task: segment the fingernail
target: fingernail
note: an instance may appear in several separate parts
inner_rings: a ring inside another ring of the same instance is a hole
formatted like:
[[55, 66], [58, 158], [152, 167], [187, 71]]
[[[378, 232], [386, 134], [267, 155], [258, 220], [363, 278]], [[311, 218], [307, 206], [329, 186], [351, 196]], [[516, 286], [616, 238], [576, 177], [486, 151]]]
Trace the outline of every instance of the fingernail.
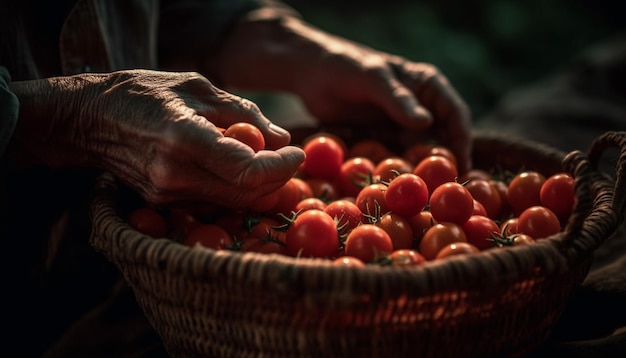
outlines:
[[270, 123], [269, 128], [271, 131], [281, 136], [287, 135], [290, 133], [284, 129], [278, 126], [273, 123]]

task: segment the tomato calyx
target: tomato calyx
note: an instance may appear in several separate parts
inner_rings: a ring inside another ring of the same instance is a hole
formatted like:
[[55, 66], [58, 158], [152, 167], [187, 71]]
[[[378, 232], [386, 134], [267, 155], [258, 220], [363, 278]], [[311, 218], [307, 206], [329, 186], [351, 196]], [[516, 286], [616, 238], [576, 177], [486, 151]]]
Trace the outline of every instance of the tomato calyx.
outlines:
[[520, 233], [516, 233], [510, 234], [508, 230], [508, 224], [503, 226], [502, 230], [498, 233], [491, 236], [488, 240], [493, 242], [495, 247], [506, 247], [519, 245], [520, 241], [517, 239], [523, 237], [526, 241], [531, 240], [532, 242], [532, 238], [528, 237], [528, 238], [524, 237], [525, 235]]

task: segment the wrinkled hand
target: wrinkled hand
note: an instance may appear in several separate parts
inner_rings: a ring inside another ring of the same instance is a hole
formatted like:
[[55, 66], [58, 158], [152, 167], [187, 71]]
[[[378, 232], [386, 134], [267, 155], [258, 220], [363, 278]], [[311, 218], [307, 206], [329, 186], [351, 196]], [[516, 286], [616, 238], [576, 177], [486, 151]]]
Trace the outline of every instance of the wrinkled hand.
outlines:
[[[89, 74], [49, 79], [45, 89], [54, 93], [61, 93], [53, 99], [58, 113], [46, 123], [38, 120], [39, 131], [45, 126], [47, 147], [55, 149], [46, 154], [34, 142], [29, 142], [34, 122], [27, 119], [40, 118], [42, 114], [35, 111], [25, 112], [20, 118], [21, 128], [16, 129], [17, 138], [35, 157], [39, 148], [42, 160], [51, 166], [88, 165], [108, 170], [137, 191], [148, 201], [156, 204], [199, 202], [209, 202], [229, 206], [245, 205], [261, 195], [276, 189], [293, 175], [305, 156], [300, 149], [287, 145], [290, 141], [290, 134], [270, 123], [253, 103], [217, 88], [205, 78], [195, 73], [172, 73], [149, 71], [122, 71], [109, 74]], [[225, 128], [241, 120], [257, 126], [265, 136], [267, 149], [256, 153], [248, 146], [232, 138], [224, 137], [217, 127]]]

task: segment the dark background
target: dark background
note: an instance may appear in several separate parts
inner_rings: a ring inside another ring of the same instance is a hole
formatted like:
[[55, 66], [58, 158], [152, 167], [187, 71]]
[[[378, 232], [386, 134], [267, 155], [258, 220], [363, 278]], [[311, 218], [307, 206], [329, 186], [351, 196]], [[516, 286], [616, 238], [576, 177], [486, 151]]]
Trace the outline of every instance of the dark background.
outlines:
[[[474, 1], [446, 0], [393, 1], [355, 0], [332, 1], [327, 0], [284, 0], [295, 9], [310, 23], [322, 29], [380, 50], [400, 55], [415, 61], [435, 64], [446, 75], [468, 103], [476, 121], [489, 111], [506, 92], [534, 82], [558, 70], [590, 46], [608, 39], [624, 27], [626, 15], [619, 1], [561, 0], [478, 0]], [[261, 96], [251, 95], [270, 118], [280, 123], [302, 114], [297, 101], [287, 97]]]

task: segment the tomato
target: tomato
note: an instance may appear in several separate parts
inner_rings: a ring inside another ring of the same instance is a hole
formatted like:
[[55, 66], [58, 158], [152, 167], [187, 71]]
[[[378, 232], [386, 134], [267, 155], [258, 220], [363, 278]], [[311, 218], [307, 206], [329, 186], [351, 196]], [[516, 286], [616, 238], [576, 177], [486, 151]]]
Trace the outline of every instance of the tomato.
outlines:
[[305, 180], [310, 187], [312, 191], [312, 196], [318, 198], [327, 203], [337, 199], [339, 197], [338, 190], [333, 182], [329, 180], [320, 178], [310, 178]]
[[464, 223], [472, 215], [474, 208], [474, 200], [470, 192], [461, 184], [454, 182], [448, 182], [438, 186], [432, 193], [429, 202], [429, 208], [434, 219], [438, 222], [451, 222], [460, 225]]
[[524, 210], [532, 206], [541, 205], [540, 198], [540, 191], [542, 186], [546, 179], [542, 174], [534, 171], [524, 171], [513, 177], [508, 186], [507, 193], [507, 200], [512, 209], [515, 216], [519, 216]]
[[339, 247], [339, 238], [337, 229], [333, 218], [323, 211], [315, 209], [311, 209], [300, 213], [291, 224], [287, 230], [286, 241], [287, 251], [291, 256], [298, 257], [311, 257], [326, 258], [336, 255]]
[[478, 215], [487, 216], [487, 212], [483, 205], [478, 201], [474, 199], [473, 200], [473, 212], [472, 210], [473, 215]]
[[533, 206], [528, 208], [521, 213], [519, 217], [517, 228], [519, 232], [530, 236], [535, 240], [544, 238], [558, 233], [561, 230], [559, 218], [548, 208], [541, 206]]
[[182, 208], [170, 208], [165, 217], [167, 227], [169, 231], [168, 236], [176, 241], [180, 241], [194, 229], [202, 223], [198, 219], [190, 210]]
[[513, 246], [517, 246], [528, 245], [534, 243], [535, 241], [531, 236], [524, 234], [517, 234], [512, 236]]
[[361, 188], [371, 183], [371, 177], [375, 167], [374, 163], [370, 159], [363, 157], [355, 157], [345, 160], [340, 169], [339, 174], [336, 179], [336, 186], [341, 196], [356, 197]]
[[269, 217], [264, 216], [255, 220], [250, 229], [247, 237], [252, 238], [269, 239], [273, 239], [284, 243], [286, 240], [286, 232], [279, 229], [284, 226], [279, 220]]
[[428, 260], [434, 260], [439, 251], [444, 247], [452, 243], [463, 242], [468, 242], [465, 234], [460, 226], [456, 224], [448, 222], [440, 223], [434, 225], [425, 232], [419, 247], [419, 252]]
[[294, 210], [296, 212], [301, 212], [312, 209], [324, 210], [327, 205], [326, 202], [319, 198], [315, 197], [310, 197], [312, 198], [306, 198], [300, 201], [296, 206]]
[[508, 219], [504, 221], [499, 225], [500, 231], [502, 233], [506, 235], [516, 234], [519, 233], [518, 226], [519, 217], [514, 217]]
[[407, 249], [412, 249], [414, 246], [414, 238], [412, 228], [410, 222], [404, 217], [394, 212], [390, 212], [383, 215], [373, 224], [383, 229], [388, 233], [392, 241], [394, 250]]
[[157, 238], [161, 238], [168, 237], [168, 228], [165, 217], [154, 208], [149, 206], [145, 206], [134, 210], [128, 215], [127, 221], [133, 228], [143, 234]]
[[331, 137], [322, 135], [311, 139], [303, 147], [306, 157], [305, 161], [301, 165], [300, 170], [307, 176], [312, 178], [333, 179], [340, 172], [341, 166], [344, 160], [344, 152], [341, 144]]
[[381, 183], [374, 183], [365, 187], [360, 191], [355, 200], [355, 203], [362, 213], [367, 215], [376, 216], [376, 213], [385, 213], [389, 210], [385, 198], [385, 191], [387, 190], [387, 186]]
[[496, 218], [506, 217], [512, 213], [511, 205], [508, 203], [507, 190], [508, 192], [508, 185], [502, 180], [497, 179], [493, 179], [488, 182], [497, 190], [498, 194], [499, 192], [501, 206]]
[[422, 160], [427, 157], [431, 155], [431, 150], [434, 145], [430, 143], [416, 143], [406, 148], [401, 156], [414, 166]]
[[264, 137], [262, 133], [257, 127], [252, 124], [245, 122], [239, 122], [231, 125], [227, 128], [223, 134], [227, 137], [231, 137], [238, 140], [243, 143], [249, 146], [255, 152], [265, 149], [265, 141]]
[[429, 193], [431, 193], [439, 186], [447, 182], [454, 182], [458, 175], [458, 170], [454, 163], [448, 158], [441, 156], [430, 156], [419, 162], [414, 168], [413, 173], [421, 177], [424, 181], [429, 189]]
[[364, 267], [366, 266], [364, 262], [358, 258], [357, 257], [347, 256], [342, 256], [333, 260], [331, 264], [335, 265], [353, 267]]
[[389, 254], [389, 258], [391, 266], [407, 267], [414, 266], [418, 266], [427, 261], [418, 251], [410, 249], [401, 249], [399, 250], [395, 250]]
[[416, 248], [420, 246], [419, 245], [425, 232], [432, 226], [436, 223], [435, 222], [430, 211], [425, 210], [409, 218], [409, 222], [411, 226], [413, 234]]
[[451, 243], [443, 247], [436, 255], [435, 259], [441, 259], [446, 258], [452, 256], [468, 254], [472, 254], [480, 252], [479, 248], [472, 244], [467, 242], [458, 242], [454, 243]]
[[216, 250], [227, 249], [233, 249], [235, 246], [235, 241], [229, 233], [221, 227], [215, 224], [202, 224], [192, 231], [183, 239], [182, 243], [187, 246], [192, 246], [199, 245]]
[[383, 144], [381, 142], [374, 140], [369, 139], [365, 140], [362, 140], [355, 143], [349, 148], [348, 155], [350, 157], [364, 157], [369, 159], [375, 164], [379, 163], [382, 160], [393, 155], [391, 151]]
[[338, 144], [339, 144], [342, 149], [342, 151], [344, 158], [347, 157], [348, 149], [348, 147], [344, 140], [340, 137], [332, 133], [320, 131], [321, 132], [316, 132], [306, 138], [302, 141], [302, 146], [304, 146], [309, 142], [314, 139], [320, 137], [330, 138], [331, 139]]
[[557, 173], [547, 178], [540, 190], [540, 199], [541, 205], [546, 207], [553, 211], [561, 220], [569, 217], [573, 211], [576, 199], [575, 190], [575, 179], [570, 175], [566, 173]]
[[455, 167], [457, 167], [457, 159], [453, 152], [448, 148], [444, 146], [440, 145], [435, 145], [431, 148], [430, 152], [430, 156], [441, 156], [446, 158], [450, 160]]
[[297, 204], [301, 201], [302, 193], [300, 187], [301, 186], [297, 183], [297, 179], [292, 177], [284, 185], [277, 189], [278, 193], [278, 199], [276, 205], [271, 209], [267, 212], [276, 215], [282, 214], [288, 217], [290, 216], [292, 212], [295, 212], [295, 208]]
[[279, 191], [275, 189], [275, 191], [260, 197], [253, 201], [248, 207], [248, 209], [256, 212], [263, 213], [267, 212], [276, 206], [278, 202], [279, 198]]
[[472, 179], [463, 186], [471, 193], [473, 198], [482, 204], [486, 212], [486, 216], [495, 219], [498, 217], [502, 206], [500, 193], [499, 193], [497, 188], [488, 180], [482, 179]]
[[268, 238], [264, 238], [248, 237], [243, 243], [241, 247], [241, 252], [253, 252], [267, 254], [275, 253], [287, 256], [288, 255], [287, 250], [285, 244], [280, 241], [274, 239]]
[[229, 235], [237, 240], [244, 240], [248, 235], [256, 220], [255, 218], [251, 218], [239, 212], [227, 212], [220, 216], [215, 219], [212, 223], [219, 226], [226, 231]]
[[413, 165], [403, 158], [399, 157], [387, 157], [378, 163], [375, 168], [373, 172], [373, 177], [378, 177], [380, 181], [387, 182], [391, 181], [395, 177], [399, 174], [408, 173], [412, 172], [413, 168]]
[[461, 175], [457, 181], [461, 183], [463, 183], [467, 182], [471, 180], [476, 180], [476, 179], [489, 181], [493, 179], [492, 175], [487, 171], [482, 169], [474, 168], [473, 168]]
[[385, 256], [393, 251], [393, 244], [389, 235], [381, 228], [372, 224], [362, 224], [351, 231], [348, 235], [345, 242], [345, 255], [357, 257], [364, 262], [368, 263]]
[[428, 200], [428, 189], [425, 182], [417, 175], [410, 173], [404, 173], [391, 180], [385, 192], [385, 201], [389, 210], [408, 218], [415, 215], [423, 210]]
[[341, 199], [332, 202], [327, 205], [324, 211], [334, 219], [340, 234], [345, 234], [349, 232], [364, 221], [363, 213], [355, 203], [345, 199]]
[[494, 235], [498, 235], [500, 232], [500, 227], [494, 220], [482, 215], [473, 215], [461, 226], [467, 238], [467, 241], [475, 246], [480, 250], [486, 250], [494, 247], [493, 241], [491, 240]]
[[304, 179], [296, 177], [293, 177], [289, 180], [291, 181], [296, 185], [299, 190], [300, 194], [300, 200], [306, 198], [313, 197], [313, 191], [311, 187]]

